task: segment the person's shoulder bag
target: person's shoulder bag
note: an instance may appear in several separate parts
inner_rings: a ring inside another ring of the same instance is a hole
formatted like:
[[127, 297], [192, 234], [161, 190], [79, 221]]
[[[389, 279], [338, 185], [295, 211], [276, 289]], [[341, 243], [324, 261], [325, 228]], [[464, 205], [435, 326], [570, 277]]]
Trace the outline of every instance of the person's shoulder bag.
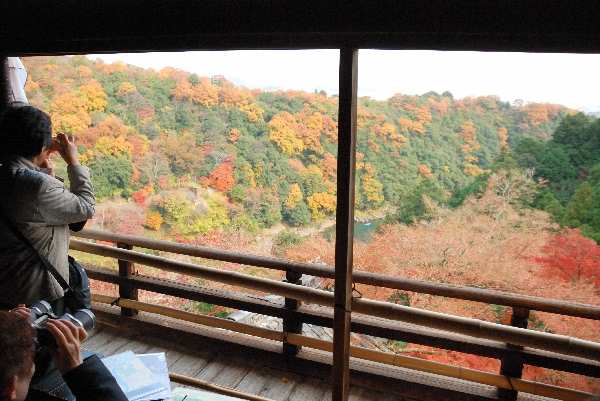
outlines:
[[[64, 292], [64, 296], [65, 306], [72, 312], [83, 309], [91, 309], [91, 302], [90, 283], [85, 271], [73, 257], [68, 256], [69, 268], [69, 284], [65, 280], [51, 263], [44, 256], [40, 254], [19, 230], [11, 219], [6, 214], [0, 205], [0, 217], [13, 234], [36, 253], [46, 268], [58, 282]], [[84, 221], [82, 226], [81, 223], [71, 223], [79, 226], [77, 231], [83, 229]]]

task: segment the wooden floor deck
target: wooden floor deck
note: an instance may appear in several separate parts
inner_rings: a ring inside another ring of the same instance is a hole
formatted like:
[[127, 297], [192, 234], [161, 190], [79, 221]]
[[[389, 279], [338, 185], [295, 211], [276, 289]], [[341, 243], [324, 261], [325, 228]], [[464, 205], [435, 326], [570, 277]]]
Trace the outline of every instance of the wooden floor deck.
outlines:
[[[332, 400], [331, 385], [331, 354], [305, 348], [296, 357], [282, 355], [280, 343], [258, 339], [231, 332], [141, 312], [138, 316], [131, 318], [121, 317], [119, 308], [94, 303], [92, 307], [99, 322], [83, 344], [84, 349], [96, 352], [107, 356], [130, 350], [137, 354], [165, 352], [170, 373], [182, 375], [275, 401], [328, 401]], [[351, 401], [462, 401], [497, 400], [496, 388], [479, 384], [351, 358]], [[547, 401], [551, 399], [519, 393], [518, 401]], [[172, 388], [183, 386], [171, 381]]]
[[[165, 352], [170, 372], [198, 379], [234, 389], [238, 391], [255, 395], [278, 401], [331, 401], [331, 383], [326, 381], [278, 371], [262, 366], [254, 366], [219, 353], [208, 351], [191, 350], [163, 340], [138, 334], [130, 333], [99, 323], [83, 344], [84, 349], [96, 352], [107, 356], [130, 350], [137, 354]], [[350, 392], [350, 401], [383, 401], [402, 400], [402, 397], [353, 386]], [[172, 389], [183, 385], [172, 382]]]

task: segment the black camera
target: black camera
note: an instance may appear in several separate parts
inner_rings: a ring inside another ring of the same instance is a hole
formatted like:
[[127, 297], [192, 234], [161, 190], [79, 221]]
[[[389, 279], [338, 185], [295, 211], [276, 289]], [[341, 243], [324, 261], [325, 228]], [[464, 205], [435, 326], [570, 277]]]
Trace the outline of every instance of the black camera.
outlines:
[[45, 327], [48, 319], [61, 319], [71, 321], [75, 326], [84, 328], [88, 332], [95, 327], [96, 319], [92, 311], [88, 309], [81, 309], [76, 311], [71, 314], [66, 313], [61, 316], [54, 315], [50, 304], [45, 301], [41, 300], [29, 305], [30, 313], [30, 322], [37, 332], [37, 343], [39, 347], [47, 347], [52, 349], [56, 349], [57, 345], [53, 335]]

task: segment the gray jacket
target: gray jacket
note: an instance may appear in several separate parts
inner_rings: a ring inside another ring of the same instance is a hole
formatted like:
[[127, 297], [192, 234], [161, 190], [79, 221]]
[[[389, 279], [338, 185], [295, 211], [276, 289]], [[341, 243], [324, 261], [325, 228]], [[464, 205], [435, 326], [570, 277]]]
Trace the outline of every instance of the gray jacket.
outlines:
[[[68, 265], [69, 230], [68, 224], [89, 219], [93, 217], [95, 200], [88, 168], [81, 165], [68, 166], [67, 171], [72, 191], [67, 191], [61, 181], [47, 174], [41, 169], [23, 157], [15, 156], [0, 166], [0, 206], [37, 251], [46, 257], [68, 283], [69, 270]], [[45, 267], [37, 255], [13, 234], [0, 218], [0, 303], [13, 304], [25, 303], [29, 304], [41, 299], [51, 301], [63, 296], [63, 289]]]

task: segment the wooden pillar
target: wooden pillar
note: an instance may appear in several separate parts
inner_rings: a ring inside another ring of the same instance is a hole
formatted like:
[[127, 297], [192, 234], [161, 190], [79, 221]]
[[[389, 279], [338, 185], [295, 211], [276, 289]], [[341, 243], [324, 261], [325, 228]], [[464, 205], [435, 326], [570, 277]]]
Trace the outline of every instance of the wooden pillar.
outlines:
[[[119, 287], [119, 297], [138, 301], [138, 290], [134, 287], [128, 282], [122, 283]], [[119, 276], [124, 278], [128, 278], [135, 273], [134, 268], [134, 263], [122, 260], [118, 260], [119, 272]], [[121, 315], [124, 316], [131, 317], [137, 315], [138, 311], [134, 309], [130, 308], [121, 308]], [[117, 247], [123, 249], [132, 250], [133, 246], [126, 244], [121, 243], [117, 243]]]
[[[510, 358], [501, 361], [501, 365], [500, 374], [504, 375], [511, 378], [521, 378], [524, 365], [520, 358]], [[514, 327], [522, 328], [526, 329], [527, 328], [530, 310], [525, 308], [513, 307], [513, 313], [511, 319], [510, 325]], [[498, 389], [498, 399], [505, 401], [516, 401], [518, 395], [517, 391], [506, 389]], [[521, 346], [510, 344], [506, 344], [507, 348], [511, 349], [520, 350], [524, 348]]]
[[0, 114], [2, 114], [12, 100], [12, 90], [10, 84], [10, 77], [8, 63], [8, 58], [0, 55]]
[[332, 384], [332, 401], [347, 401], [349, 394], [349, 359], [351, 308], [353, 251], [355, 171], [356, 125], [357, 80], [358, 76], [358, 49], [350, 48], [342, 48], [340, 52], [339, 77], [338, 157], [337, 200], [335, 257], [334, 321]]
[[[289, 333], [302, 334], [302, 330], [303, 322], [296, 317], [288, 313], [288, 311], [294, 311], [298, 309], [301, 304], [301, 301], [291, 298], [286, 297], [285, 301], [283, 323], [283, 331]], [[301, 278], [303, 274], [291, 271], [286, 271], [286, 282], [302, 286]], [[297, 355], [302, 347], [297, 345], [285, 343], [283, 345], [283, 353], [290, 355]]]

